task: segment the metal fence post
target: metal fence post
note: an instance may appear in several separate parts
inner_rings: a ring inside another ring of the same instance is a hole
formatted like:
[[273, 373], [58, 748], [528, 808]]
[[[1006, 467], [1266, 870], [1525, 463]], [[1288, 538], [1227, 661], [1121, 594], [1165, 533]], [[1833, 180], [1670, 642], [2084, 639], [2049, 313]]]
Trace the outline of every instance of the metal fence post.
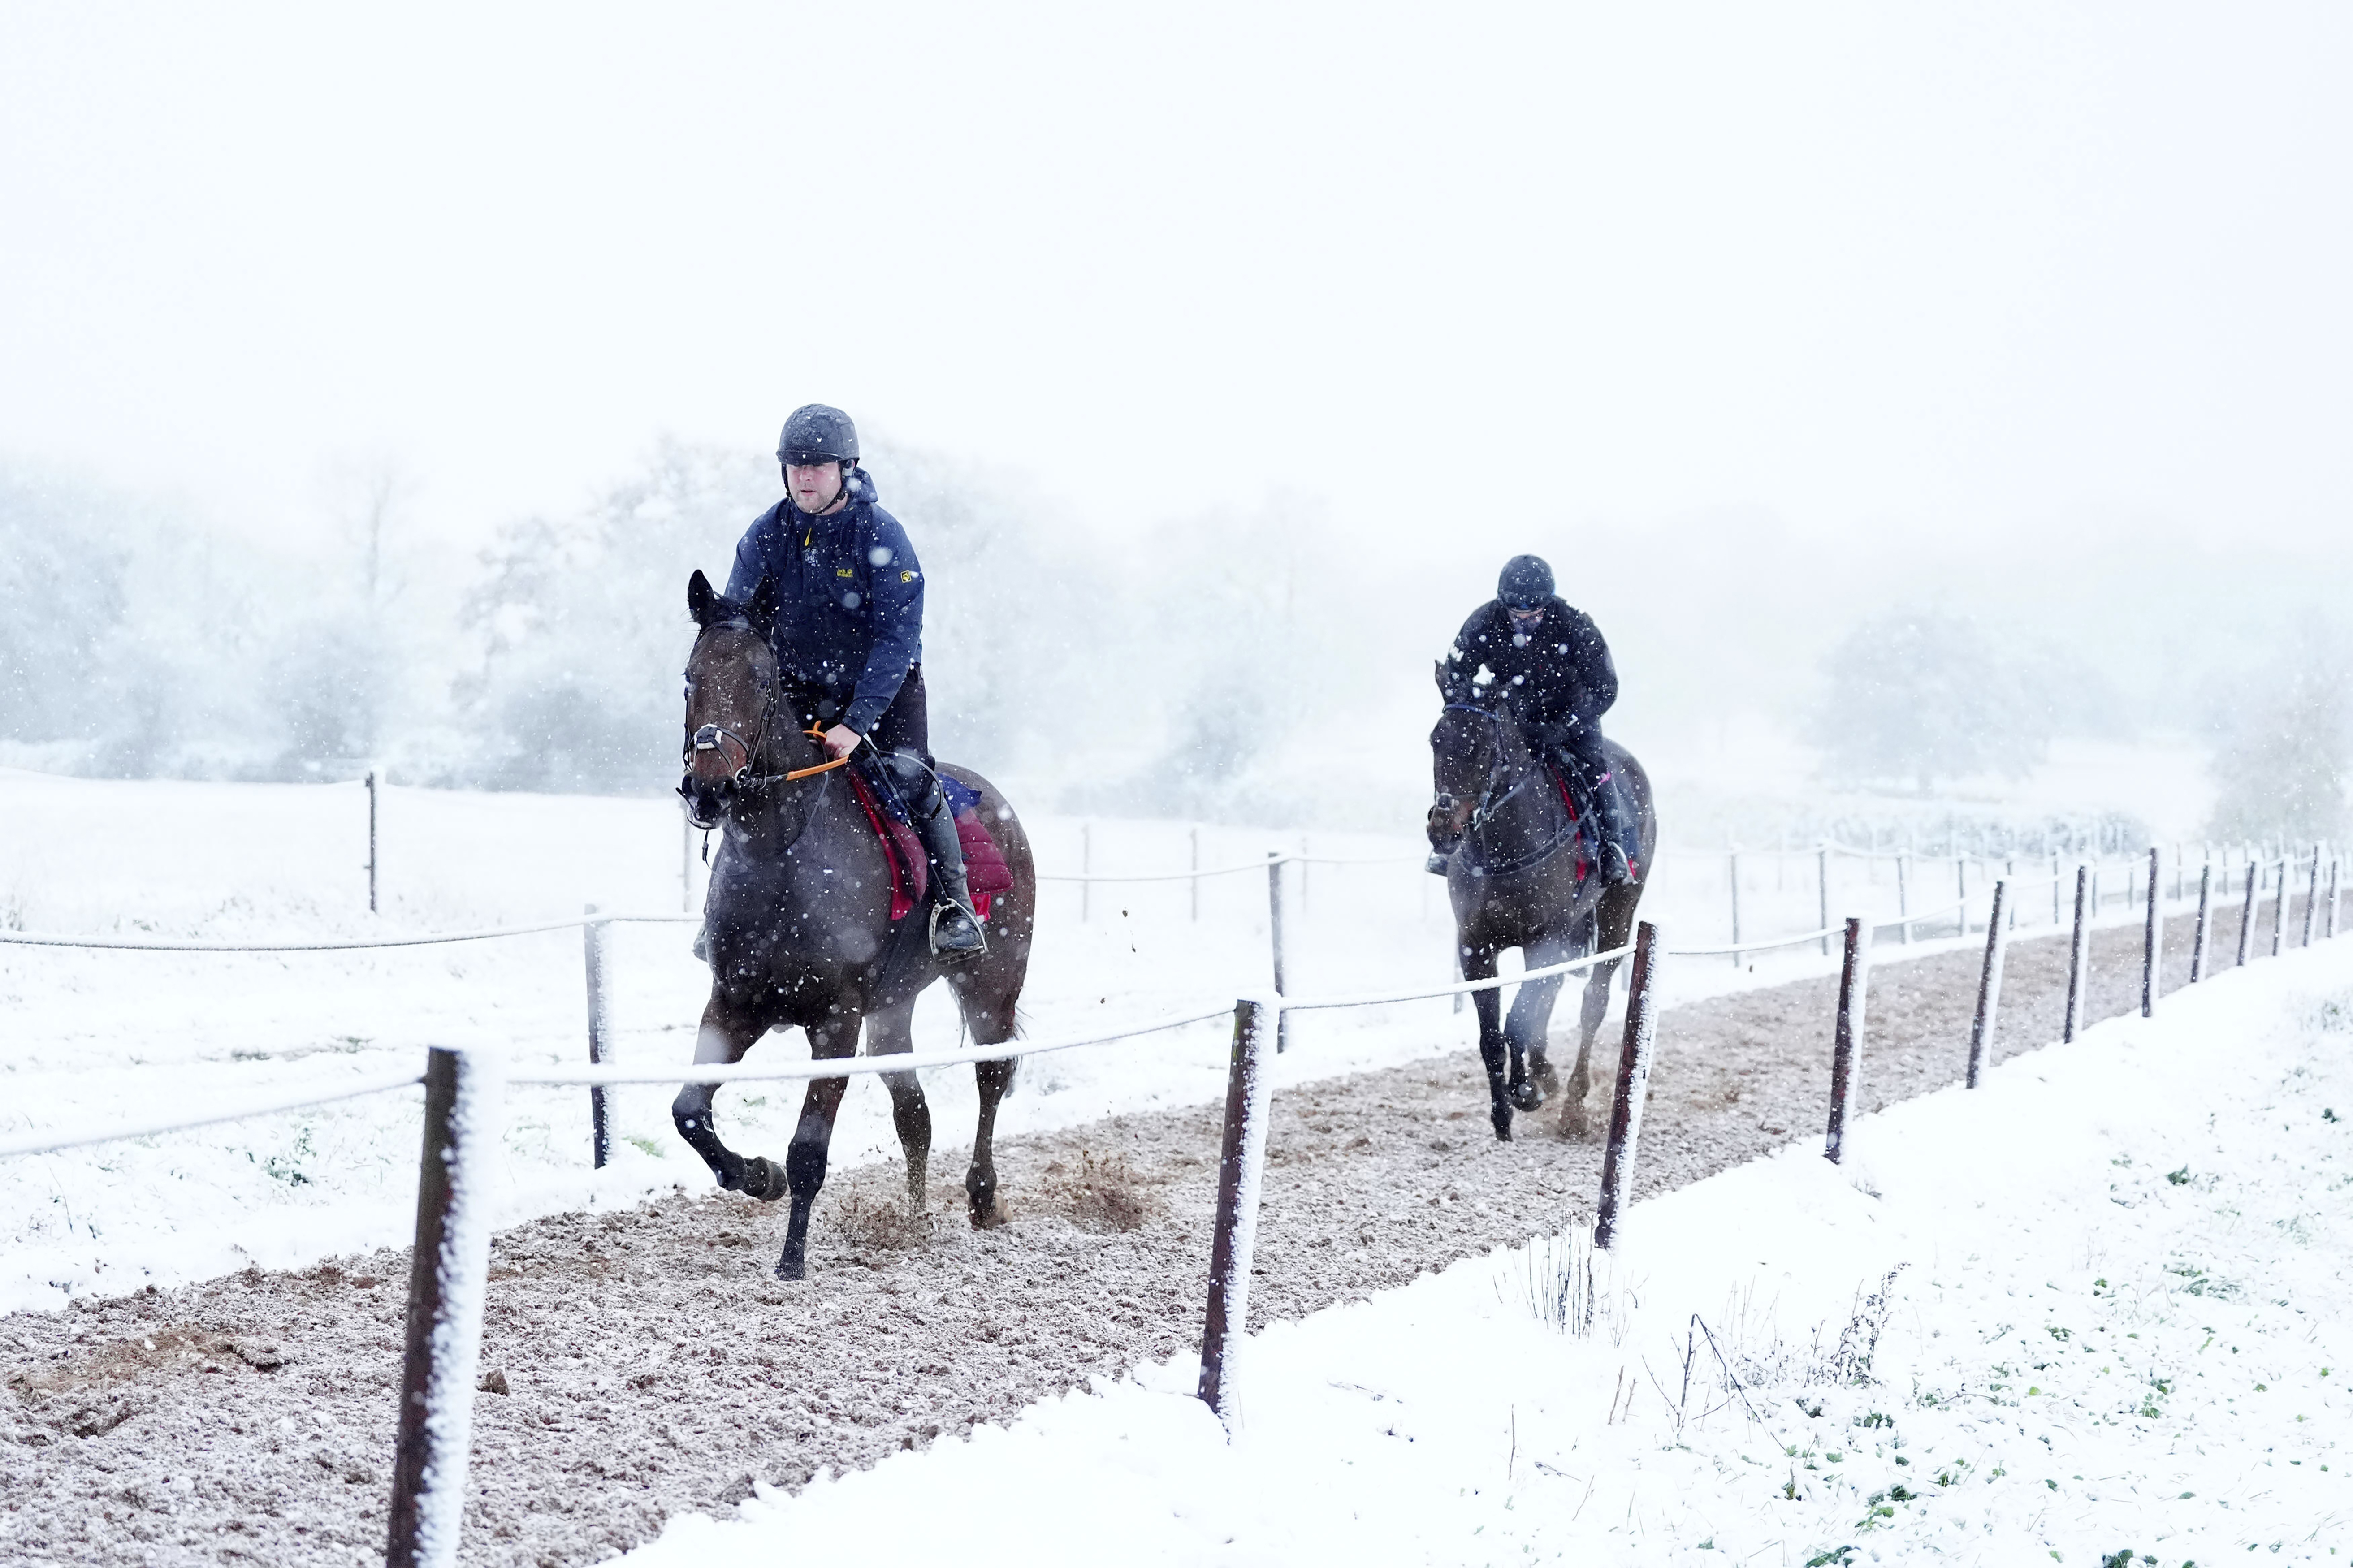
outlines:
[[1606, 1250], [1614, 1246], [1630, 1192], [1632, 1169], [1655, 1037], [1654, 977], [1662, 952], [1655, 922], [1641, 921], [1638, 929], [1621, 1050], [1597, 1207], [1594, 1246]]
[[2092, 872], [2089, 867], [2079, 863], [2076, 882], [2075, 914], [2072, 943], [2066, 1008], [2063, 1029], [2063, 1041], [2072, 1041], [2081, 1027], [2084, 995], [2091, 912]]
[[372, 769], [366, 775], [365, 782], [368, 798], [368, 906], [372, 914], [378, 911], [378, 784], [376, 773]]
[[424, 1132], [386, 1554], [387, 1568], [445, 1568], [456, 1563], [461, 1526], [490, 1238], [488, 1144], [497, 1134], [502, 1084], [498, 1064], [484, 1053], [430, 1049], [425, 1074]]
[[[609, 1036], [609, 1017], [604, 975], [605, 923], [597, 919], [598, 906], [593, 903], [585, 906], [585, 919], [582, 929], [586, 1002], [588, 1058], [592, 1065], [605, 1064]], [[589, 1086], [592, 1129], [592, 1156], [594, 1167], [601, 1170], [607, 1164], [610, 1153], [610, 1133], [607, 1089], [604, 1085]]]
[[1266, 1146], [1271, 1079], [1265, 1055], [1269, 1035], [1279, 1031], [1280, 1002], [1246, 998], [1237, 1003], [1222, 1136], [1216, 1216], [1198, 1392], [1231, 1434], [1236, 1415], [1230, 1378], [1232, 1349], [1245, 1334], [1255, 1237]]
[[1826, 1133], [1825, 1157], [1834, 1163], [1841, 1163], [1855, 1087], [1861, 1045], [1864, 1034], [1868, 974], [1869, 926], [1863, 920], [1850, 917], [1845, 923], [1844, 956], [1835, 1029], [1831, 1105]]
[[1975, 1016], [1970, 1035], [1965, 1080], [1967, 1088], [1978, 1088], [1989, 1058], [1995, 1029], [2006, 952], [2007, 934], [2003, 915], [2008, 901], [2007, 880], [1997, 880], [1993, 888], [1987, 943]]
[[2214, 868], [2211, 862], [2202, 868], [2189, 980], [2191, 984], [2199, 984], [2203, 977], [2211, 931], [2211, 900]]
[[2160, 851], [2152, 846], [2148, 851], [2148, 880], [2147, 894], [2141, 1015], [2145, 1017], [2153, 1016], [2154, 1005], [2158, 994], [2161, 959]]
[[[1278, 997], [1287, 994], [1287, 930], [1282, 870], [1285, 856], [1281, 850], [1269, 850], [1268, 855], [1268, 888], [1272, 978], [1274, 990]], [[1287, 1049], [1287, 1016], [1278, 1017], [1275, 1027], [1275, 1048], [1278, 1054]]]

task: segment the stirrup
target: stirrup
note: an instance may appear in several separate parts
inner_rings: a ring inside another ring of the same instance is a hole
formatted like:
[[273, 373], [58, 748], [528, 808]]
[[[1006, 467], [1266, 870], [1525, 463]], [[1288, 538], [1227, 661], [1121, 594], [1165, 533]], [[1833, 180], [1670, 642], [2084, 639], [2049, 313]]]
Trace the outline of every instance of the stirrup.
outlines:
[[[963, 906], [948, 899], [934, 902], [930, 912], [927, 937], [931, 952], [935, 959], [945, 963], [960, 963], [987, 956], [987, 947], [984, 928], [978, 918]], [[944, 945], [943, 919], [951, 912], [963, 918], [964, 931], [969, 933], [969, 941], [955, 941]]]
[[1443, 877], [1449, 874], [1452, 855], [1434, 852], [1426, 859], [1425, 869], [1430, 874]]
[[1630, 859], [1620, 846], [1611, 844], [1604, 846], [1599, 854], [1599, 870], [1605, 883], [1612, 886], [1631, 884], [1637, 879], [1635, 869]]

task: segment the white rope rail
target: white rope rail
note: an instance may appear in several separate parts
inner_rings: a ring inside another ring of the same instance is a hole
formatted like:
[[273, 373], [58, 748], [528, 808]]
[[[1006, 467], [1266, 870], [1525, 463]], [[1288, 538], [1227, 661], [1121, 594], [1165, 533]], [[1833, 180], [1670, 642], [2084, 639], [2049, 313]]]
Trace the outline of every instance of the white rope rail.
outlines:
[[1303, 1011], [1378, 1005], [1452, 996], [1563, 975], [1632, 955], [1635, 948], [1631, 944], [1564, 963], [1526, 970], [1519, 973], [1457, 983], [1419, 991], [1288, 998], [1269, 994], [1264, 1002], [1283, 1011]]
[[312, 1091], [227, 1110], [142, 1124], [111, 1126], [102, 1130], [84, 1129], [65, 1133], [43, 1132], [0, 1139], [0, 1158], [55, 1152], [102, 1142], [138, 1139], [267, 1115], [317, 1107], [416, 1086], [422, 1081], [421, 1074], [412, 1071], [390, 1077], [381, 1077], [330, 1092]]
[[591, 925], [620, 923], [672, 923], [699, 921], [702, 917], [691, 914], [601, 914], [550, 922], [375, 939], [259, 942], [169, 938], [141, 939], [0, 931], [0, 943], [110, 951], [229, 952], [267, 953], [357, 951], [457, 943], [566, 931]]
[[647, 1068], [598, 1067], [510, 1069], [505, 1081], [513, 1085], [596, 1086], [796, 1080], [905, 1072], [996, 1061], [1094, 1046], [1159, 1033], [1233, 1016], [1232, 1003], [1212, 1008], [1093, 1035], [1050, 1042], [1018, 1041], [949, 1052], [911, 1053], [765, 1064], [681, 1064]]
[[1086, 884], [1175, 882], [1264, 870], [1269, 865], [1374, 866], [1397, 866], [1419, 863], [1423, 856], [1399, 856], [1342, 858], [1279, 852], [1253, 860], [1185, 871], [1128, 874], [1104, 873], [1070, 874], [1039, 874], [1036, 879], [1041, 883]]

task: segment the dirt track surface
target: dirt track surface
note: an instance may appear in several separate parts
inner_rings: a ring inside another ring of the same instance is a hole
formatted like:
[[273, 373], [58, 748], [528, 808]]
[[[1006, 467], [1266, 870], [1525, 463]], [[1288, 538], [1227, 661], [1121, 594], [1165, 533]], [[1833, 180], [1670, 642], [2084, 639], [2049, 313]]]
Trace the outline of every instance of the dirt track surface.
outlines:
[[[465, 1563], [585, 1564], [650, 1539], [672, 1513], [724, 1510], [760, 1479], [786, 1488], [1013, 1415], [1029, 1403], [1198, 1345], [1219, 1115], [1210, 1108], [1117, 1119], [1069, 1133], [1008, 1141], [997, 1158], [1011, 1223], [976, 1234], [962, 1219], [960, 1185], [938, 1182], [929, 1227], [910, 1226], [890, 1205], [903, 1174], [884, 1167], [839, 1173], [821, 1197], [806, 1284], [771, 1279], [784, 1208], [715, 1192], [675, 1195], [625, 1213], [556, 1215], [496, 1238], [482, 1362], [509, 1390], [479, 1395]], [[407, 1261], [387, 1250], [293, 1274], [247, 1273], [180, 1289], [0, 1319], [0, 1562], [47, 1564], [381, 1562]], [[1486, 1129], [1483, 1079], [1471, 1054], [1306, 1086], [1275, 1100], [1252, 1321], [1293, 1318], [1590, 1215], [1600, 1147], [1554, 1136], [1555, 1103], [1500, 1144]], [[1638, 1196], [1672, 1189], [1823, 1130], [1836, 979], [1818, 979], [1697, 1003], [1663, 1013], [1636, 1173]], [[1966, 952], [1879, 967], [1873, 977], [1860, 1104], [1867, 1110], [1956, 1081], [1963, 1062], [1980, 959]], [[2065, 942], [2047, 938], [2011, 946], [1997, 1058], [2058, 1035], [2065, 985]], [[2088, 1018], [2137, 1009], [2141, 934], [2122, 929], [2095, 936]], [[2187, 968], [2188, 921], [2172, 922], [2168, 965], [2178, 984]], [[943, 1143], [934, 1173], [960, 1179], [965, 1151]], [[1588, 1104], [1606, 1121], [1607, 1065]]]

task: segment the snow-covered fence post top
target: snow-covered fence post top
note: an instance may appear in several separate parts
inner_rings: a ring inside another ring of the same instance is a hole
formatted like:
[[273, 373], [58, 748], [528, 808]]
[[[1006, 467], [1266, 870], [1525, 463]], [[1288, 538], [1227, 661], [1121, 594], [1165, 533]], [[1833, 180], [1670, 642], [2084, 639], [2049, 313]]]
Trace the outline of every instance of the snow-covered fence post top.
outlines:
[[1236, 1004], [1220, 1157], [1215, 1226], [1198, 1393], [1231, 1433], [1236, 1423], [1230, 1375], [1232, 1349], [1245, 1335], [1257, 1217], [1263, 1170], [1271, 1088], [1270, 1048], [1279, 1026], [1280, 999], [1243, 998]]
[[470, 1419], [481, 1326], [490, 1235], [490, 1155], [501, 1116], [502, 1065], [488, 1053], [434, 1047], [429, 1053], [425, 1076], [424, 1132], [386, 1558], [388, 1568], [446, 1568], [457, 1561], [470, 1436]]
[[1866, 921], [1850, 917], [1845, 923], [1843, 960], [1835, 1032], [1831, 1105], [1826, 1133], [1825, 1157], [1832, 1163], [1841, 1163], [1865, 1023], [1870, 928]]
[[1630, 977], [1626, 1019], [1597, 1208], [1594, 1245], [1605, 1250], [1615, 1246], [1622, 1213], [1630, 1199], [1632, 1169], [1655, 1037], [1654, 983], [1662, 951], [1657, 923], [1641, 921], [1638, 925], [1635, 954]]
[[2007, 937], [2003, 917], [2008, 901], [2008, 880], [2000, 879], [1994, 883], [1986, 950], [1967, 1061], [1966, 1086], [1972, 1089], [1979, 1087], [1989, 1053], [1996, 1023], [2005, 959]]

